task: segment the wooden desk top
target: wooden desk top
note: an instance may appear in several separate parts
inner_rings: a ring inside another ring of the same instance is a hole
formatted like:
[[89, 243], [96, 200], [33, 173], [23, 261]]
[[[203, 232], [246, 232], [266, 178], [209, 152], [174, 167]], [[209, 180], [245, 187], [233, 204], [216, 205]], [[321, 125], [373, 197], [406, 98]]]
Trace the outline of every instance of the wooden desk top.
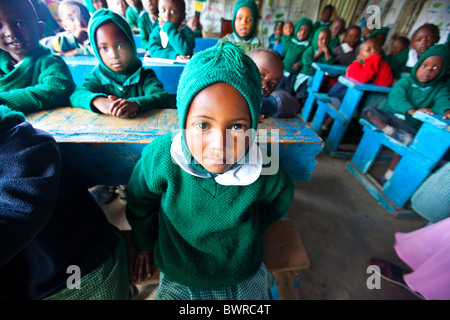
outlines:
[[377, 85], [370, 83], [362, 83], [344, 76], [340, 76], [338, 79], [339, 82], [347, 86], [348, 87], [363, 91], [377, 92], [382, 93], [389, 93], [392, 89], [392, 87], [385, 87]]
[[321, 70], [329, 74], [334, 76], [346, 74], [347, 66], [337, 65], [332, 65], [321, 63], [312, 62], [312, 67], [316, 69], [317, 70]]
[[[43, 130], [53, 135], [58, 142], [63, 143], [140, 143], [145, 144], [151, 142], [154, 138], [179, 129], [176, 109], [164, 109], [152, 110], [139, 115], [135, 118], [129, 119], [124, 119], [102, 114], [95, 113], [84, 109], [67, 107], [41, 111], [27, 115], [27, 120], [35, 127]], [[321, 144], [322, 140], [317, 135], [304, 121], [299, 118], [280, 119], [276, 118], [261, 119], [258, 131], [257, 141], [266, 142], [270, 138], [272, 129], [279, 129], [279, 142], [287, 144]]]

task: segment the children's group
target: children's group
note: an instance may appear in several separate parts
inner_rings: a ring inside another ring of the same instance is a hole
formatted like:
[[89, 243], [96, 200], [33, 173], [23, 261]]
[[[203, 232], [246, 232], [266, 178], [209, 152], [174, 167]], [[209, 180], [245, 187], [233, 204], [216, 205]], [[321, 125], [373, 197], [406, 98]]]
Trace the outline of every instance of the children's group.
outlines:
[[[449, 43], [440, 44], [439, 28], [432, 24], [425, 24], [414, 31], [411, 39], [396, 34], [388, 44], [389, 28], [372, 29], [348, 26], [331, 5], [325, 7], [317, 22], [303, 16], [299, 21], [277, 21], [267, 48], [258, 38], [259, 9], [255, 0], [236, 0], [232, 20], [233, 32], [220, 38], [215, 46], [194, 53], [196, 39], [204, 35], [198, 16], [187, 17], [185, 0], [100, 0], [74, 1], [15, 0], [0, 2], [0, 244], [0, 299], [131, 299], [129, 276], [137, 281], [151, 274], [153, 260], [161, 274], [156, 299], [268, 299], [272, 279], [263, 262], [262, 235], [270, 225], [284, 217], [293, 200], [294, 183], [282, 168], [274, 175], [263, 175], [264, 156], [254, 138], [261, 119], [297, 117], [303, 108], [316, 70], [312, 63], [346, 66], [345, 76], [357, 81], [393, 88], [384, 103], [366, 105], [358, 114], [401, 143], [410, 144], [420, 125], [411, 115], [418, 111], [450, 118]], [[128, 119], [153, 109], [177, 108], [180, 133], [159, 137], [145, 147], [126, 186], [109, 186], [102, 204], [64, 161], [54, 137], [25, 121], [28, 114], [58, 107], [80, 108], [103, 115]], [[108, 223], [99, 205], [110, 202], [119, 193], [126, 200], [126, 217], [130, 225], [136, 253], [129, 262], [125, 242], [117, 228]], [[175, 104], [152, 68], [142, 65], [145, 57], [175, 60], [186, 64], [178, 85]], [[76, 86], [65, 56], [94, 56], [99, 62], [85, 78], [82, 85]], [[330, 102], [338, 107], [347, 89], [333, 77], [327, 77], [322, 87]], [[69, 287], [67, 266], [74, 266], [80, 270], [81, 291]], [[326, 135], [333, 119], [326, 119], [319, 133], [322, 137]], [[395, 164], [383, 177], [389, 179]], [[140, 48], [134, 41], [140, 36]]]

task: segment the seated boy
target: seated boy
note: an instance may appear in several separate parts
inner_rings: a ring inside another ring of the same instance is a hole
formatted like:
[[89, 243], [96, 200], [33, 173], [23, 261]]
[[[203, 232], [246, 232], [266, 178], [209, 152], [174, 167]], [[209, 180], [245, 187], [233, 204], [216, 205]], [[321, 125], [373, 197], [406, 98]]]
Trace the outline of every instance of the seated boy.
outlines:
[[107, 0], [108, 8], [109, 9], [120, 15], [125, 18], [126, 18], [126, 11], [128, 7], [128, 2], [127, 4], [126, 0]]
[[95, 11], [102, 9], [108, 9], [108, 7], [107, 0], [86, 0], [84, 1], [88, 10], [91, 14], [95, 13]]
[[61, 32], [54, 36], [44, 38], [39, 42], [43, 45], [49, 48], [52, 52], [66, 56], [81, 55], [93, 55], [93, 51], [89, 39], [87, 31], [90, 16], [89, 12], [85, 6], [74, 0], [65, 0], [59, 4], [59, 16], [61, 20], [61, 25], [65, 31]]
[[236, 45], [240, 46], [244, 52], [248, 52], [253, 49], [263, 47], [263, 45], [256, 35], [256, 31], [257, 27], [259, 14], [255, 0], [238, 0], [234, 7], [232, 23], [233, 33], [226, 35], [219, 40], [219, 44], [222, 41], [229, 41]]
[[158, 0], [142, 0], [143, 10], [138, 20], [138, 26], [140, 31], [142, 47], [146, 52], [146, 56], [148, 56], [149, 41], [150, 35], [155, 28], [159, 25], [158, 14], [159, 16], [158, 4]]
[[202, 26], [201, 24], [198, 16], [194, 15], [195, 16], [190, 17], [187, 22], [187, 26], [193, 31], [194, 35], [194, 37], [198, 38], [202, 38], [203, 37], [202, 32]]
[[133, 34], [137, 34], [140, 32], [138, 24], [139, 16], [140, 16], [142, 11], [143, 11], [143, 5], [141, 1], [142, 0], [126, 0], [128, 7], [125, 12], [125, 16], [131, 27], [133, 32]]
[[127, 118], [136, 116], [138, 112], [143, 112], [150, 109], [167, 108], [169, 104], [169, 97], [162, 84], [157, 78], [153, 70], [149, 68], [143, 68], [141, 60], [137, 56], [136, 49], [131, 29], [127, 21], [120, 15], [110, 10], [103, 9], [96, 12], [92, 17], [89, 27], [89, 33], [95, 54], [100, 63], [91, 72], [86, 78], [82, 86], [76, 89], [70, 98], [72, 106], [114, 116]]
[[345, 34], [342, 44], [338, 45], [333, 51], [335, 58], [335, 64], [347, 66], [351, 64], [356, 58], [356, 49], [360, 41], [361, 35], [361, 28], [357, 26], [353, 26], [348, 28]]
[[314, 28], [314, 32], [320, 28], [323, 27], [327, 27], [329, 28], [333, 21], [332, 18], [336, 16], [335, 6], [331, 5], [326, 5], [322, 11], [320, 19], [314, 23], [313, 28]]
[[339, 38], [345, 31], [345, 25], [346, 23], [344, 19], [340, 18], [336, 18], [329, 27], [331, 32], [331, 37], [329, 45], [329, 47], [333, 50], [338, 46], [340, 45], [340, 38]]
[[151, 32], [149, 42], [149, 47], [148, 49], [150, 57], [170, 59], [182, 61], [188, 61], [192, 56], [195, 45], [195, 38], [192, 30], [184, 24], [185, 14], [185, 4], [184, 0], [159, 0], [158, 8], [159, 12], [159, 24]]
[[248, 52], [248, 56], [255, 62], [261, 74], [262, 88], [262, 99], [260, 116], [261, 118], [272, 117], [291, 117], [299, 110], [299, 104], [292, 96], [292, 95], [283, 90], [278, 90], [274, 91], [281, 80], [283, 76], [283, 62], [279, 53], [272, 49], [261, 48], [257, 48]]
[[389, 56], [386, 60], [391, 67], [395, 79], [398, 80], [404, 76], [408, 76], [412, 69], [416, 64], [421, 55], [430, 47], [439, 42], [440, 36], [439, 28], [432, 24], [424, 24], [414, 32], [411, 39], [410, 48], [404, 50], [394, 56]]
[[402, 51], [410, 47], [410, 42], [408, 38], [403, 36], [395, 35], [392, 37], [389, 55], [395, 56], [396, 55]]
[[69, 69], [64, 61], [59, 57], [54, 55], [46, 48], [39, 43], [39, 36], [44, 26], [39, 21], [33, 6], [28, 0], [17, 0], [15, 1], [0, 1], [0, 30], [2, 37], [0, 44], [0, 104], [6, 104], [12, 109], [26, 113], [69, 105], [69, 97], [75, 86]]
[[[411, 116], [418, 111], [430, 114], [442, 114], [444, 119], [450, 119], [450, 89], [447, 82], [441, 80], [448, 70], [449, 62], [449, 47], [445, 44], [443, 45], [434, 45], [422, 54], [410, 75], [401, 79], [394, 85], [392, 90], [389, 95], [387, 104], [380, 108], [365, 108], [364, 114], [368, 121], [381, 129], [387, 135], [406, 145], [410, 144], [422, 123]], [[381, 179], [381, 184], [390, 178], [401, 156], [396, 154], [390, 165], [389, 169]]]

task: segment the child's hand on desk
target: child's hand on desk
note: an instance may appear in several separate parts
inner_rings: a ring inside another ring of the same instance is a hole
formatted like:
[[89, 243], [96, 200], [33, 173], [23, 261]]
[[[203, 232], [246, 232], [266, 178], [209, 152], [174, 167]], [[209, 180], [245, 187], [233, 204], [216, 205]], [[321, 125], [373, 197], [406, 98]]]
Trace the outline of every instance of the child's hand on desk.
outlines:
[[182, 55], [177, 55], [176, 57], [176, 61], [184, 61], [182, 62], [190, 61], [188, 60], [192, 57], [189, 55], [184, 56]]
[[130, 264], [130, 271], [132, 279], [135, 281], [141, 282], [146, 277], [151, 276], [152, 272], [151, 267], [153, 260], [152, 250], [148, 251], [138, 251], [132, 258]]
[[135, 117], [140, 108], [138, 104], [134, 101], [132, 101], [120, 98], [113, 96], [108, 96], [109, 100], [113, 101], [110, 108], [110, 114], [116, 117], [126, 118], [130, 118]]
[[444, 119], [450, 119], [450, 110], [448, 110], [444, 113], [443, 118]]

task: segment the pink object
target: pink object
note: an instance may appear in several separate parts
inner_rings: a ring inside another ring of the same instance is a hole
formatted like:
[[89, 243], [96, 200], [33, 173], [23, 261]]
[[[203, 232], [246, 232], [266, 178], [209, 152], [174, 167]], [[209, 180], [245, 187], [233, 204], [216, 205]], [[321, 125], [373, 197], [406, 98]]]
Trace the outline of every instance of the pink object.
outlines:
[[397, 232], [395, 235], [396, 242], [394, 247], [399, 257], [414, 271], [404, 276], [404, 280], [412, 290], [418, 292], [428, 300], [450, 300], [450, 218], [445, 219], [432, 225], [428, 225], [418, 230], [407, 233], [401, 233]]

